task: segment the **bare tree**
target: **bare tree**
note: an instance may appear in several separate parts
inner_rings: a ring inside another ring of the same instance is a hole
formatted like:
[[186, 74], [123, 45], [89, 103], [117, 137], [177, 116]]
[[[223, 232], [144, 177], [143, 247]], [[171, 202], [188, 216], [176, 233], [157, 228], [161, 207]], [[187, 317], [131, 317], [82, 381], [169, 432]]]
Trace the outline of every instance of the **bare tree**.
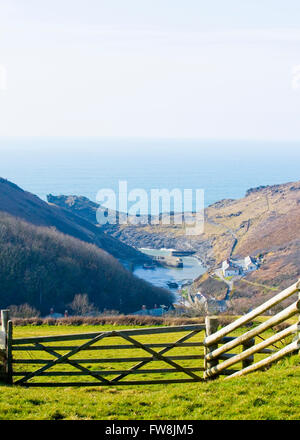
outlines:
[[89, 299], [87, 294], [76, 294], [73, 300], [69, 305], [73, 312], [77, 315], [88, 315], [92, 313], [96, 313], [97, 311], [96, 306], [95, 308], [94, 304], [89, 302]]
[[29, 318], [36, 317], [40, 316], [40, 312], [38, 310], [26, 303], [25, 304], [17, 305], [12, 305], [7, 308], [10, 310], [10, 316], [16, 318]]

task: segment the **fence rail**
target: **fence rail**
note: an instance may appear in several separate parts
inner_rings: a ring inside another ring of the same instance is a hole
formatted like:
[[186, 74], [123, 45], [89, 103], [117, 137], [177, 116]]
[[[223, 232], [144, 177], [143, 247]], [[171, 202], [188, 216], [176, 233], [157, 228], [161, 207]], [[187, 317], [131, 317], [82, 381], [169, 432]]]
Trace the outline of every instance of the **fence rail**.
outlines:
[[[255, 343], [255, 336], [261, 336], [267, 330], [281, 323], [285, 322], [292, 317], [300, 314], [300, 279], [297, 283], [281, 292], [260, 306], [228, 325], [218, 331], [217, 328], [217, 322], [206, 326], [208, 330], [212, 324], [216, 328], [214, 332], [207, 331], [204, 342], [205, 348], [205, 361], [206, 369], [204, 373], [204, 379], [214, 378], [234, 365], [242, 362], [242, 369], [234, 372], [225, 379], [227, 379], [243, 375], [256, 370], [269, 366], [274, 362], [289, 354], [294, 352], [300, 349], [300, 320], [296, 323], [283, 330], [256, 344]], [[227, 335], [240, 328], [257, 317], [296, 293], [298, 293], [298, 300], [264, 322], [257, 326], [236, 337], [228, 337]], [[273, 345], [277, 342], [295, 334], [295, 340], [278, 351], [266, 348]], [[269, 356], [254, 363], [254, 355], [259, 354], [269, 354]], [[238, 346], [242, 346], [242, 352], [237, 354], [227, 353]], [[209, 322], [212, 318], [207, 318]], [[225, 344], [221, 343], [226, 340]]]

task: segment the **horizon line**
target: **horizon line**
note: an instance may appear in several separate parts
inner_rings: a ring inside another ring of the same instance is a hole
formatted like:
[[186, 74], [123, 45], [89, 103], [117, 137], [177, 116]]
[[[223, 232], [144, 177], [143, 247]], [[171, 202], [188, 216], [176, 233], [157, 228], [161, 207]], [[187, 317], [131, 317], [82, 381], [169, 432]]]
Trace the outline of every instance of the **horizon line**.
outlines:
[[227, 138], [199, 137], [183, 137], [175, 136], [177, 137], [167, 136], [105, 136], [97, 135], [93, 136], [87, 135], [78, 136], [66, 135], [37, 135], [11, 136], [13, 135], [5, 136], [0, 136], [0, 140], [36, 140], [40, 139], [47, 140], [45, 139], [54, 140], [64, 139], [77, 140], [85, 139], [92, 140], [128, 140], [132, 141], [137, 140], [147, 140], [151, 141], [156, 140], [184, 141], [218, 142], [268, 142], [272, 143], [281, 142], [297, 143], [300, 142], [300, 138], [298, 139], [292, 139], [282, 138], [278, 139], [266, 138], [251, 138], [247, 137], [243, 138]]

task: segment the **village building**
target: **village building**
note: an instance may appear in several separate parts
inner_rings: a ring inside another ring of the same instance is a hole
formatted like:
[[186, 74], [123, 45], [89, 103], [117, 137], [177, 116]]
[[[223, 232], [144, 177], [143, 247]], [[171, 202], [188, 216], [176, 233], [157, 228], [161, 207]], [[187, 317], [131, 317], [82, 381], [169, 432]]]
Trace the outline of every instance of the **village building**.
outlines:
[[240, 268], [233, 263], [232, 260], [231, 260], [228, 259], [223, 262], [222, 267], [223, 276], [225, 277], [236, 276], [240, 274]]
[[254, 271], [258, 269], [258, 266], [256, 261], [253, 257], [249, 256], [246, 257], [240, 260], [226, 259], [222, 264], [222, 270], [224, 278], [228, 277], [242, 275]]
[[196, 307], [198, 306], [203, 309], [206, 314], [211, 313], [215, 313], [224, 312], [226, 309], [226, 305], [224, 300], [218, 300], [211, 295], [198, 291], [193, 297], [192, 300]]
[[258, 269], [256, 262], [252, 257], [248, 256], [245, 258], [244, 265], [244, 270], [248, 272], [253, 271]]

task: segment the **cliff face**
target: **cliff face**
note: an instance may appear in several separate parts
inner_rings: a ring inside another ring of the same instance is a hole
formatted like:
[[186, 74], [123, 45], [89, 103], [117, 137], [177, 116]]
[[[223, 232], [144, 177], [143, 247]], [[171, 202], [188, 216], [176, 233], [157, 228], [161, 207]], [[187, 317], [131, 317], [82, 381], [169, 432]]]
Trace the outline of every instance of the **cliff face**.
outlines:
[[50, 194], [46, 197], [49, 204], [58, 206], [67, 210], [87, 220], [92, 224], [96, 224], [96, 213], [99, 205], [93, 202], [87, 198], [82, 196], [67, 196], [63, 195], [55, 196]]
[[[294, 283], [300, 276], [300, 182], [256, 188], [247, 191], [246, 197], [229, 203], [225, 203], [222, 207], [215, 205], [208, 208], [206, 213], [208, 221], [216, 224], [215, 231], [211, 233], [212, 241], [212, 248], [215, 261], [215, 266], [220, 265], [222, 260], [229, 257], [243, 257], [249, 255], [256, 256], [261, 254], [263, 258], [263, 263], [259, 269], [234, 284], [233, 298], [256, 298], [258, 303], [264, 301], [268, 295], [273, 295], [278, 291]], [[197, 283], [199, 289], [203, 288], [203, 280], [199, 279]], [[218, 232], [217, 227], [222, 228]]]
[[[114, 224], [116, 225], [108, 224], [100, 226], [97, 224], [96, 213], [100, 206], [85, 197], [75, 195], [67, 196], [63, 195], [55, 196], [51, 194], [47, 196], [48, 202], [63, 208], [93, 223], [102, 231], [128, 245], [137, 248], [152, 248], [157, 249], [166, 248], [170, 248], [195, 251], [198, 256], [206, 263], [211, 263], [211, 247], [210, 240], [204, 235], [190, 240], [185, 233], [185, 225], [176, 225], [172, 224], [168, 225], [164, 225], [161, 221], [158, 225], [149, 224], [148, 218], [144, 217], [139, 218], [144, 224], [133, 224], [137, 221], [133, 217], [129, 217], [128, 224], [124, 225]], [[159, 217], [153, 217], [155, 220]], [[116, 215], [118, 218], [118, 211]]]
[[141, 262], [149, 260], [146, 256], [133, 248], [104, 233], [92, 223], [83, 217], [79, 216], [75, 213], [53, 204], [49, 204], [40, 199], [36, 196], [23, 190], [16, 185], [4, 179], [0, 178], [0, 211], [21, 219], [37, 226], [42, 226], [53, 227], [63, 233], [79, 239], [85, 242], [94, 244], [119, 259], [123, 260]]
[[[221, 209], [213, 206], [207, 209], [207, 217], [222, 226], [226, 235], [232, 235], [232, 245], [236, 241], [233, 251], [233, 255], [240, 255], [264, 253], [273, 250], [278, 250], [279, 247], [284, 246], [300, 238], [299, 234], [300, 218], [300, 182], [297, 182], [248, 190], [246, 197], [235, 201], [226, 206]], [[223, 257], [231, 255], [226, 252], [219, 256]], [[218, 242], [218, 233], [216, 237]]]

